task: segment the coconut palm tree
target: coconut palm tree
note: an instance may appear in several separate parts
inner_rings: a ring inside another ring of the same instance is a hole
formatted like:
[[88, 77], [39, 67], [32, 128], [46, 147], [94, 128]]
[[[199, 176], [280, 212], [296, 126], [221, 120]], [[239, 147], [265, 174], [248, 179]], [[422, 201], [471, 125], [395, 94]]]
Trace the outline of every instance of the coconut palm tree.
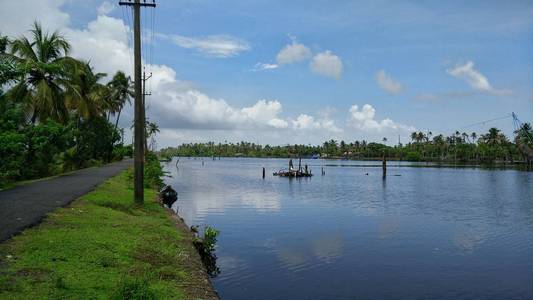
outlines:
[[475, 143], [477, 138], [477, 134], [474, 132], [472, 132], [470, 136], [472, 139], [472, 143]]
[[9, 38], [0, 34], [0, 86], [12, 82], [21, 75], [21, 70], [15, 62], [13, 58], [10, 54], [6, 52], [10, 43]]
[[24, 104], [33, 125], [37, 119], [42, 120], [49, 118], [64, 122], [67, 120], [68, 112], [64, 97], [64, 88], [69, 85], [69, 77], [67, 72], [76, 61], [76, 60], [68, 56], [70, 49], [70, 45], [65, 38], [57, 32], [49, 33], [43, 31], [39, 23], [35, 22], [30, 32], [30, 39], [24, 36], [14, 40], [10, 43], [10, 54], [9, 58], [19, 66], [22, 70], [19, 82], [10, 91], [13, 95], [13, 99], [20, 99]]
[[153, 152], [155, 149], [155, 135], [160, 132], [159, 126], [156, 123], [150, 122], [147, 123], [146, 133], [147, 139], [150, 138], [150, 147]]
[[72, 66], [70, 70], [70, 83], [67, 88], [65, 99], [66, 99], [68, 108], [76, 112], [78, 119], [82, 118], [87, 119], [104, 114], [105, 108], [105, 100], [108, 96], [108, 87], [98, 82], [107, 75], [104, 73], [94, 73], [92, 67], [86, 62], [79, 63]]
[[131, 104], [131, 100], [134, 96], [133, 86], [131, 78], [121, 71], [118, 71], [107, 85], [110, 91], [109, 105], [109, 112], [113, 115], [118, 114], [115, 123], [115, 128], [117, 128], [120, 117], [121, 112], [125, 105], [127, 103]]
[[501, 143], [502, 142], [500, 138], [501, 137], [500, 130], [494, 127], [490, 128], [487, 134], [483, 135], [483, 138], [485, 142], [489, 145], [493, 146]]
[[417, 140], [418, 135], [417, 132], [412, 132], [410, 135], [410, 137], [413, 142]]

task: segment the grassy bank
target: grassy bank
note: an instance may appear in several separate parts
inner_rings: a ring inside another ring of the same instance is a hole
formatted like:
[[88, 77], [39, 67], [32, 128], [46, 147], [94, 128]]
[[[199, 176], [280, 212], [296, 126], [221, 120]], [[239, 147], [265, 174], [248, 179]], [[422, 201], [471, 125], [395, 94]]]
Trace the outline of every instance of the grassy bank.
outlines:
[[30, 229], [0, 245], [0, 299], [95, 299], [208, 299], [213, 298], [213, 294], [199, 258], [192, 245], [192, 237], [184, 224], [155, 201], [155, 191], [145, 189], [145, 205], [139, 208], [133, 204], [133, 190], [131, 182], [131, 171], [126, 171], [102, 184], [94, 191], [80, 198], [67, 207], [54, 211], [39, 225]]

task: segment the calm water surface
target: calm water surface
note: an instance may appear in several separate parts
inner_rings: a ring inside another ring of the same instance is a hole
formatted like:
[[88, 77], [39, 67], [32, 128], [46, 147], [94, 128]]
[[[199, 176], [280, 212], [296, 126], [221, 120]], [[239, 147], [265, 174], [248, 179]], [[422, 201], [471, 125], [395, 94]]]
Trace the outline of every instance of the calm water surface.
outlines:
[[[216, 252], [221, 273], [212, 280], [222, 299], [425, 299], [429, 298], [456, 299], [533, 299], [533, 173], [513, 170], [494, 170], [414, 167], [408, 163], [389, 162], [387, 180], [382, 180], [379, 162], [307, 160], [316, 175], [305, 180], [273, 177], [272, 172], [287, 166], [287, 160], [269, 159], [224, 159], [213, 161], [209, 159], [182, 159], [177, 170], [174, 161], [164, 164], [173, 177], [165, 180], [179, 192], [179, 213], [189, 225], [212, 225], [221, 231]], [[267, 178], [261, 179], [262, 166], [267, 169]], [[325, 166], [326, 176], [320, 176], [320, 166]]]

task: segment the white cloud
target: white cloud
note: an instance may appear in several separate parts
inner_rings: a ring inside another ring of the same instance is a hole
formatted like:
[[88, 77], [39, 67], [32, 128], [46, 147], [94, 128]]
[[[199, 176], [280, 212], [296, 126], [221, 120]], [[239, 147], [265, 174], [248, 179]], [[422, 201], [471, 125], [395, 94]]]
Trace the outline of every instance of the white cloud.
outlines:
[[342, 74], [343, 69], [343, 65], [341, 59], [337, 56], [331, 53], [328, 49], [327, 51], [320, 53], [316, 54], [313, 58], [310, 65], [311, 70], [316, 73], [322, 75], [330, 77], [337, 79], [340, 79]]
[[508, 90], [503, 90], [495, 89], [489, 82], [486, 76], [474, 68], [474, 64], [471, 60], [462, 65], [459, 64], [454, 67], [447, 70], [447, 73], [452, 76], [466, 81], [472, 88], [479, 91], [488, 93], [496, 95], [506, 95], [512, 92]]
[[283, 49], [281, 49], [276, 58], [276, 60], [279, 65], [288, 64], [299, 62], [310, 58], [312, 54], [310, 49], [304, 45], [296, 42], [294, 39], [291, 44], [286, 45]]
[[388, 118], [386, 118], [380, 121], [375, 120], [375, 109], [369, 104], [364, 104], [361, 111], [357, 105], [352, 105], [349, 110], [350, 114], [349, 120], [349, 124], [354, 128], [364, 131], [375, 131], [379, 132], [386, 131], [400, 131], [411, 132], [416, 130], [416, 128], [398, 123], [395, 122]]
[[302, 129], [304, 130], [311, 129], [315, 130], [319, 129], [323, 129], [327, 131], [335, 133], [339, 133], [343, 131], [342, 129], [338, 128], [335, 124], [333, 120], [326, 116], [318, 120], [317, 120], [312, 116], [305, 114], [301, 114], [295, 119], [297, 120], [292, 120], [292, 124], [294, 129]]
[[72, 46], [72, 56], [79, 58], [84, 58], [90, 60], [91, 64], [100, 72], [105, 72], [112, 76], [117, 70], [121, 70], [131, 75], [132, 71], [132, 63], [131, 50], [128, 46], [128, 42], [126, 33], [129, 32], [129, 28], [119, 19], [103, 15], [99, 15], [96, 20], [90, 22], [85, 29], [80, 30], [67, 28], [63, 29], [63, 31], [70, 42]]
[[115, 6], [111, 3], [107, 1], [105, 1], [98, 7], [97, 11], [98, 15], [106, 15], [113, 11], [115, 8]]
[[206, 94], [190, 86], [185, 85], [174, 78], [173, 81], [164, 82], [155, 86], [150, 109], [152, 114], [157, 116], [162, 127], [170, 128], [213, 129], [219, 129], [232, 130], [236, 129], [247, 130], [274, 130], [283, 129], [288, 127], [288, 122], [284, 120], [279, 116], [282, 111], [282, 106], [280, 102], [276, 100], [259, 100], [252, 106], [240, 108], [230, 105], [226, 100], [211, 98]]
[[37, 19], [45, 29], [53, 31], [53, 30], [63, 28], [69, 24], [70, 20], [70, 16], [66, 13], [60, 10], [61, 7], [67, 0], [50, 0], [46, 1], [24, 0], [19, 0], [15, 1], [2, 1], [2, 7], [0, 10], [0, 32], [5, 35], [17, 37], [29, 30], [32, 23]]
[[278, 64], [262, 63], [257, 63], [252, 70], [253, 71], [270, 70], [278, 68], [279, 66]]
[[398, 94], [402, 92], [403, 88], [402, 84], [393, 78], [383, 70], [380, 70], [376, 75], [376, 80], [379, 86], [388, 93], [391, 94]]
[[189, 37], [178, 35], [173, 35], [171, 38], [178, 46], [189, 49], [194, 49], [208, 56], [224, 58], [236, 56], [241, 52], [250, 50], [251, 48], [247, 42], [241, 39], [227, 35], [212, 35], [204, 37]]
[[[174, 69], [166, 65], [147, 65], [147, 70], [153, 73], [148, 85], [152, 87], [152, 96], [147, 97], [147, 117], [157, 122], [163, 130], [157, 140], [160, 146], [175, 145], [179, 142], [204, 141], [213, 140], [220, 141], [229, 140], [233, 141], [246, 140], [263, 143], [279, 144], [288, 143], [319, 143], [326, 139], [351, 139], [371, 136], [362, 131], [357, 132], [358, 136], [353, 135], [353, 130], [344, 130], [342, 126], [337, 126], [327, 112], [316, 116], [295, 113], [296, 118], [283, 116], [283, 104], [276, 100], [259, 100], [250, 105], [239, 107], [224, 99], [217, 98], [207, 94], [190, 83], [177, 78]], [[34, 18], [41, 15], [40, 10], [48, 12], [44, 19], [53, 16], [55, 20], [42, 21], [47, 30], [60, 29], [71, 43], [74, 57], [88, 59], [97, 71], [112, 75], [118, 70], [124, 70], [128, 75], [132, 75], [132, 53], [128, 41], [128, 35], [132, 33], [122, 20], [101, 14], [85, 26], [77, 30], [68, 26], [69, 16], [61, 11], [62, 1], [30, 1], [20, 0], [7, 3], [12, 6], [9, 11], [29, 11], [29, 18], [3, 18], [5, 10], [0, 11], [0, 25], [3, 33], [18, 35], [24, 33], [31, 24]], [[315, 56], [317, 70], [332, 77], [339, 78], [342, 72], [342, 64], [338, 57], [327, 51]], [[128, 106], [122, 113], [120, 125], [129, 130], [132, 120], [132, 107]], [[387, 119], [377, 123], [386, 128], [402, 126]], [[227, 50], [211, 50], [220, 55], [231, 55], [231, 47], [218, 47]], [[329, 65], [337, 64], [336, 71], [323, 72], [322, 64]], [[263, 64], [257, 66], [266, 69], [277, 68], [278, 64]], [[374, 127], [371, 121], [360, 121], [367, 127]], [[126, 141], [131, 142], [131, 132], [126, 131]], [[204, 53], [208, 53], [210, 48], [202, 44]], [[4, 28], [11, 28], [9, 33]]]

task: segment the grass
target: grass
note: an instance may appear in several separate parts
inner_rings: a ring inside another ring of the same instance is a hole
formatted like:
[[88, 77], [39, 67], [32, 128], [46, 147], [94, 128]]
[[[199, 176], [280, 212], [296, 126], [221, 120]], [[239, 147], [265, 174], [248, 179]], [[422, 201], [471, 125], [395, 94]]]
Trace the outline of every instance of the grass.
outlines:
[[176, 224], [167, 211], [155, 201], [155, 191], [145, 189], [145, 203], [141, 208], [132, 204], [133, 194], [129, 170], [107, 181], [92, 192], [80, 198], [67, 207], [59, 209], [50, 214], [40, 225], [26, 230], [21, 234], [0, 245], [0, 299], [183, 299], [197, 298], [189, 293], [187, 286], [196, 286], [204, 290], [211, 287], [198, 274], [199, 264], [191, 265], [190, 261], [194, 251], [188, 235], [183, 228], [178, 231]]

